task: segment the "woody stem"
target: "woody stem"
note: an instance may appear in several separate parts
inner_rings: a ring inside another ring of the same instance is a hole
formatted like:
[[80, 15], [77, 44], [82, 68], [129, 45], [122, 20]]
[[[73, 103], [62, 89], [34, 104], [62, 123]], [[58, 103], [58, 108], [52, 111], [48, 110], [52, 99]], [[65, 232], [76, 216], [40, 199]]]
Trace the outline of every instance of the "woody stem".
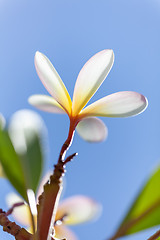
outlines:
[[71, 161], [74, 156], [76, 156], [76, 154], [72, 154], [72, 155], [65, 159], [65, 155], [72, 142], [77, 121], [73, 121], [75, 120], [73, 118], [70, 122], [69, 134], [65, 142], [62, 146], [59, 156], [58, 161], [56, 165], [54, 165], [54, 171], [52, 175], [50, 177], [50, 181], [45, 184], [43, 193], [39, 196], [39, 202], [37, 206], [38, 209], [37, 226], [36, 240], [41, 240], [48, 239], [46, 240], [54, 239], [54, 227], [55, 217], [59, 200], [61, 193], [63, 185], [62, 182], [62, 176], [64, 175], [65, 171], [65, 166], [67, 162]]

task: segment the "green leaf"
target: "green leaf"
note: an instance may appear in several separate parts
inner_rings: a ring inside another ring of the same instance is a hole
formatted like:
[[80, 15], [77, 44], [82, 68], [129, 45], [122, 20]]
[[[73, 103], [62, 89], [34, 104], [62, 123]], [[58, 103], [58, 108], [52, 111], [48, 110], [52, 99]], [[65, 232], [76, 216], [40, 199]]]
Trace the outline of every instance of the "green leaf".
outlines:
[[26, 199], [26, 190], [24, 176], [22, 167], [20, 162], [20, 158], [19, 157], [15, 151], [9, 136], [7, 131], [4, 131], [0, 130], [0, 161], [1, 163], [6, 176], [9, 180], [10, 182], [23, 198]]
[[130, 234], [135, 233], [142, 230], [153, 227], [153, 226], [160, 225], [160, 167], [158, 167], [151, 177], [148, 180], [141, 190], [126, 216], [122, 222], [120, 226], [118, 231], [121, 232], [121, 236], [127, 235]]
[[21, 110], [14, 114], [12, 118], [8, 128], [8, 132], [6, 131], [1, 131], [0, 150], [0, 161], [2, 164], [5, 173], [7, 177], [11, 183], [25, 200], [27, 201], [27, 194], [26, 196], [27, 189], [32, 189], [35, 193], [39, 184], [40, 177], [43, 169], [43, 151], [42, 140], [44, 124], [38, 114], [34, 113], [33, 111], [25, 110]]
[[27, 142], [27, 148], [25, 153], [21, 155], [21, 160], [24, 171], [25, 178], [27, 187], [28, 189], [32, 189], [36, 194], [37, 187], [38, 187], [42, 171], [43, 165], [43, 157], [42, 150], [39, 137], [35, 135], [33, 139], [32, 137], [32, 141]]

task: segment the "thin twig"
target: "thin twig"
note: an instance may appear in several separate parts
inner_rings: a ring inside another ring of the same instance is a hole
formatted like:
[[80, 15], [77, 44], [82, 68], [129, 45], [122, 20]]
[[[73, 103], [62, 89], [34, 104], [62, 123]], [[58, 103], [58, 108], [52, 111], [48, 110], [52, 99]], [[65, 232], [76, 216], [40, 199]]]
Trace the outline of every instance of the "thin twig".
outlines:
[[14, 204], [13, 204], [11, 208], [6, 212], [6, 216], [7, 216], [11, 215], [15, 208], [20, 206], [24, 205], [24, 202], [19, 202]]
[[73, 160], [74, 157], [78, 155], [78, 153], [75, 153], [67, 157], [65, 161], [64, 160], [64, 165], [69, 162]]

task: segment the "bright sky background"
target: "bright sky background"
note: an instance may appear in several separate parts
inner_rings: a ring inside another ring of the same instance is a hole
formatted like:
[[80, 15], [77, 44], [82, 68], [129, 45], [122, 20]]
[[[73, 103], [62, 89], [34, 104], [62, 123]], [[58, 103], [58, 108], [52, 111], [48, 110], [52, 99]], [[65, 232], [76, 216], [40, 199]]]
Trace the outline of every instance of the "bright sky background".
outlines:
[[[109, 137], [105, 142], [98, 144], [90, 144], [85, 142], [76, 134], [70, 153], [77, 151], [79, 155], [72, 163], [67, 166], [65, 198], [76, 194], [83, 194], [94, 198], [103, 205], [103, 213], [97, 222], [79, 226], [72, 228], [81, 240], [106, 240], [114, 231], [150, 172], [154, 169], [160, 161], [160, 104], [159, 100], [160, 86], [160, 3], [156, 0], [67, 0], [5, 0], [0, 3], [0, 92], [0, 111], [8, 120], [15, 111], [24, 108], [34, 109], [27, 102], [28, 96], [38, 93], [46, 94], [47, 92], [37, 76], [34, 65], [34, 54], [38, 50], [47, 55], [56, 68], [72, 96], [74, 86], [78, 73], [85, 62], [98, 51], [108, 48], [113, 49], [115, 54], [115, 63], [108, 77], [91, 101], [115, 92], [128, 90], [140, 92], [148, 98], [149, 102], [148, 109], [142, 114], [135, 117], [124, 119], [103, 118], [109, 130]], [[64, 116], [40, 112], [48, 128], [50, 150], [47, 156], [47, 163], [50, 167], [56, 162], [60, 148], [67, 135], [68, 127], [68, 119]], [[0, 184], [1, 193], [0, 198], [0, 206], [6, 211], [5, 195], [13, 190], [7, 182], [1, 179]], [[155, 228], [150, 231], [121, 239], [132, 240], [141, 240], [145, 239], [155, 232]], [[14, 239], [3, 232], [1, 227], [1, 239]]]

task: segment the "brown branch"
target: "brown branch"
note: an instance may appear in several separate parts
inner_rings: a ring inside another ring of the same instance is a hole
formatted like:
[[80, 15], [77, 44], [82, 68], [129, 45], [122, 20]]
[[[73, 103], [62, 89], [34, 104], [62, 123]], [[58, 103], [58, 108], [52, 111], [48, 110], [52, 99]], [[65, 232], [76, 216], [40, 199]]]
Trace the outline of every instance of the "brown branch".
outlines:
[[113, 235], [110, 239], [109, 237], [109, 240], [116, 240], [116, 239], [125, 235], [127, 231], [141, 220], [151, 213], [159, 206], [160, 206], [160, 199], [157, 199], [159, 200], [155, 202], [151, 207], [144, 211], [141, 215], [136, 218], [132, 219], [129, 221], [125, 223], [121, 226], [120, 227], [114, 235], [114, 237]]
[[146, 240], [154, 240], [158, 239], [159, 236], [160, 238], [160, 230], [159, 230], [149, 238]]
[[[53, 175], [50, 176], [50, 181], [45, 184], [43, 193], [41, 194], [39, 198], [39, 202], [37, 206], [38, 211], [37, 224], [37, 234], [36, 236], [38, 240], [42, 240], [47, 239], [48, 235], [53, 229], [52, 234], [54, 237], [54, 227], [55, 217], [59, 200], [61, 194], [62, 188], [62, 178], [65, 173], [65, 167], [66, 163], [70, 162], [77, 154], [76, 152], [64, 160], [66, 152], [69, 148], [72, 142], [72, 141], [74, 134], [76, 123], [72, 122], [70, 122], [70, 127], [68, 136], [60, 151], [58, 162], [55, 166], [54, 164], [54, 170]], [[51, 236], [53, 239], [55, 238]]]
[[32, 234], [31, 234], [23, 228], [22, 228], [14, 222], [11, 222], [8, 218], [6, 214], [6, 212], [1, 209], [0, 210], [0, 225], [3, 226], [3, 231], [4, 231], [10, 234], [15, 237], [16, 240], [32, 240]]
[[60, 195], [62, 188], [62, 176], [64, 175], [65, 171], [65, 164], [72, 160], [77, 154], [78, 153], [75, 153], [71, 155], [64, 161], [58, 162], [54, 167], [54, 171], [53, 175], [50, 176], [50, 182], [47, 182], [44, 186], [44, 192], [40, 196], [38, 200], [39, 200], [39, 202], [37, 206], [38, 211], [38, 215], [37, 222], [38, 220], [37, 228], [38, 240], [42, 240], [47, 239], [49, 229], [51, 221], [53, 223], [53, 227], [54, 229], [55, 216], [57, 208], [57, 203], [59, 200]]

